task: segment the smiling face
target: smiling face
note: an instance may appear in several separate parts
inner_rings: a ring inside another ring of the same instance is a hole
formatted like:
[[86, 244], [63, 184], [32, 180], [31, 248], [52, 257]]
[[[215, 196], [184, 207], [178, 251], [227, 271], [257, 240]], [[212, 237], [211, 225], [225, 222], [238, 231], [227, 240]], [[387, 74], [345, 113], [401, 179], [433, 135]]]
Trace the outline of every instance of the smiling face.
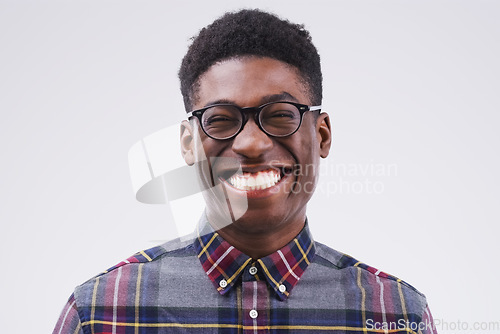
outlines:
[[[207, 158], [206, 162], [199, 165], [200, 180], [213, 189], [205, 193], [208, 220], [217, 229], [226, 225], [228, 220], [232, 222], [225, 230], [233, 229], [246, 234], [269, 234], [278, 231], [286, 231], [295, 236], [304, 225], [306, 209], [306, 205], [313, 193], [317, 181], [319, 157], [327, 157], [330, 145], [330, 126], [327, 114], [314, 115], [318, 112], [306, 112], [303, 117], [302, 125], [293, 135], [279, 138], [269, 136], [258, 127], [253, 117], [249, 117], [243, 129], [236, 137], [226, 140], [216, 140], [209, 137], [201, 130], [198, 119], [183, 123], [181, 130], [181, 141], [185, 159], [190, 164]], [[275, 59], [254, 57], [242, 57], [229, 59], [212, 65], [200, 78], [199, 85], [194, 103], [194, 110], [218, 103], [229, 103], [241, 107], [256, 107], [269, 102], [286, 101], [312, 105], [306, 86], [295, 68]], [[230, 211], [221, 209], [228, 206]]]

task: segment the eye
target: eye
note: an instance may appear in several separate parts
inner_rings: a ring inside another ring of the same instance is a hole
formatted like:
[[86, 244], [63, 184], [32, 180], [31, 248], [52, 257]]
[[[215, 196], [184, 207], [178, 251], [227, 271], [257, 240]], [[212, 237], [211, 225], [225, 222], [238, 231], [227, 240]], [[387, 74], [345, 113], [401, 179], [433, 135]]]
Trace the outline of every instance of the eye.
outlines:
[[205, 124], [208, 125], [214, 124], [216, 123], [233, 122], [234, 120], [234, 118], [223, 115], [214, 115], [205, 119]]
[[288, 103], [275, 103], [267, 105], [262, 111], [260, 120], [262, 126], [268, 133], [272, 133], [274, 135], [282, 135], [290, 133], [297, 129], [300, 123], [300, 113], [297, 108], [293, 105]]
[[270, 112], [267, 116], [267, 117], [278, 118], [295, 118], [296, 114], [295, 116], [294, 112], [287, 110], [277, 110]]
[[266, 110], [266, 111], [262, 116], [264, 121], [265, 120], [266, 120], [270, 122], [287, 122], [292, 121], [299, 117], [298, 113], [292, 110], [286, 109], [277, 109], [273, 110]]
[[277, 102], [279, 103], [273, 103], [266, 106], [262, 111], [261, 115], [262, 119], [266, 119], [273, 122], [281, 122], [294, 120], [301, 116], [298, 110], [294, 105], [287, 103], [283, 103]]
[[206, 110], [202, 117], [203, 125], [206, 130], [218, 129], [222, 129], [238, 127], [241, 121], [241, 116], [239, 110], [232, 106], [223, 105], [212, 107]]

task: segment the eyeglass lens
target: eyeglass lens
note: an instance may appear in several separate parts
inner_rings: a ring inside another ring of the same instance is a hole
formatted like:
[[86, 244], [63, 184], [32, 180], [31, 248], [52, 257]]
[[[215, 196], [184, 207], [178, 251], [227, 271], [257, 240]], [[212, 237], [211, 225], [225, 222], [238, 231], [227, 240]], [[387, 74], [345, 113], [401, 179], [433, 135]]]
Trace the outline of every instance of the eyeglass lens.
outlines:
[[[300, 112], [294, 105], [287, 103], [273, 103], [264, 107], [259, 114], [259, 121], [263, 130], [269, 134], [275, 136], [286, 136], [296, 131], [300, 124], [301, 118]], [[203, 114], [201, 123], [206, 133], [210, 136], [217, 139], [224, 139], [229, 138], [236, 134], [241, 128], [243, 121], [242, 115], [240, 111], [237, 107], [229, 105], [219, 105], [207, 109]]]

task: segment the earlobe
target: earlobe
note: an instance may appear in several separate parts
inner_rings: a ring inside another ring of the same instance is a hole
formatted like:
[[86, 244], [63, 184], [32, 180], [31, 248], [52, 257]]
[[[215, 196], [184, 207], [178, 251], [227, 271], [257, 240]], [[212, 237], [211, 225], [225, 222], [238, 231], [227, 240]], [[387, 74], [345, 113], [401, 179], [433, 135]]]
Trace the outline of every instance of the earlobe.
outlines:
[[329, 117], [328, 113], [322, 113], [318, 116], [317, 123], [317, 137], [319, 145], [319, 153], [322, 158], [326, 158], [328, 155], [330, 150], [332, 137], [331, 128]]
[[186, 164], [190, 166], [194, 164], [195, 160], [194, 155], [194, 150], [193, 129], [191, 124], [187, 120], [183, 120], [181, 124], [180, 129], [180, 134], [181, 152]]

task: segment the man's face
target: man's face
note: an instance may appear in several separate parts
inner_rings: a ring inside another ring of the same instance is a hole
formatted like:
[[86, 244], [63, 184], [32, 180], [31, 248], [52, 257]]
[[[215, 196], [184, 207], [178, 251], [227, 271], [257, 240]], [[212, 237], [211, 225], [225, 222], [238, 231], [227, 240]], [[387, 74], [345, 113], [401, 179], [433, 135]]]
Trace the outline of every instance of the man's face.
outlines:
[[[330, 139], [329, 119], [325, 113], [316, 118], [313, 112], [306, 112], [299, 130], [291, 136], [279, 138], [269, 136], [260, 129], [251, 114], [243, 129], [236, 137], [226, 140], [216, 140], [209, 137], [201, 130], [197, 119], [190, 123], [184, 122], [181, 137], [184, 146], [189, 142], [193, 160], [207, 159], [199, 170], [201, 181], [215, 187], [205, 194], [208, 218], [212, 225], [220, 226], [218, 222], [233, 222], [232, 226], [248, 233], [261, 233], [274, 229], [292, 226], [304, 226], [306, 205], [313, 193], [317, 181], [319, 158], [328, 154]], [[311, 100], [296, 69], [282, 62], [269, 58], [246, 57], [232, 59], [215, 64], [200, 77], [198, 94], [194, 103], [194, 110], [218, 103], [229, 103], [242, 107], [255, 107], [272, 101], [287, 101], [311, 105]], [[229, 212], [225, 211], [221, 207], [229, 207]], [[190, 139], [186, 140], [187, 133]], [[198, 142], [202, 145], [193, 144]]]

